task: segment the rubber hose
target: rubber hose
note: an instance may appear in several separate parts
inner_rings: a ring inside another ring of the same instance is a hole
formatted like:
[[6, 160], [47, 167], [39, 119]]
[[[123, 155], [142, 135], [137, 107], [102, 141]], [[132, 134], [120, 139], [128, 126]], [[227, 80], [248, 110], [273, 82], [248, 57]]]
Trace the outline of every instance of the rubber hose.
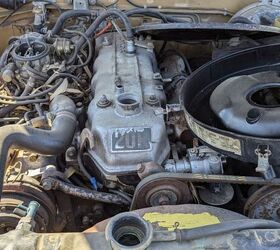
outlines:
[[124, 13], [128, 16], [139, 15], [143, 15], [152, 17], [161, 19], [164, 23], [169, 23], [167, 22], [174, 23], [183, 23], [188, 22], [182, 19], [178, 18], [177, 18], [167, 15], [164, 14], [156, 10], [151, 9], [135, 8], [130, 10], [129, 10]]
[[[132, 27], [128, 18], [124, 13], [118, 10], [112, 9], [111, 9], [99, 15], [86, 31], [85, 34], [88, 38], [91, 38], [94, 34], [102, 22], [107, 18], [112, 16], [115, 17], [120, 18], [123, 23], [125, 27], [127, 36], [127, 40], [133, 40], [133, 34]], [[73, 56], [69, 59], [68, 64], [72, 64], [76, 58], [77, 55], [80, 50], [85, 42], [85, 41], [84, 37], [80, 37], [76, 44], [75, 49]]]
[[58, 190], [69, 195], [77, 197], [83, 199], [92, 200], [106, 203], [111, 204], [125, 205], [129, 205], [130, 203], [129, 201], [121, 196], [116, 194], [112, 194], [89, 189], [76, 186], [70, 183], [68, 183], [52, 177], [48, 177], [44, 179], [43, 178], [42, 182], [44, 189], [49, 190], [53, 189], [54, 190]]
[[[6, 106], [4, 106], [4, 107], [0, 109], [0, 118], [4, 118], [6, 116], [11, 112], [17, 107], [20, 105], [12, 104], [12, 105]], [[33, 88], [31, 86], [27, 85], [26, 85], [24, 90], [21, 95], [21, 96], [25, 96], [29, 95]]]
[[55, 116], [51, 130], [45, 130], [31, 127], [27, 125], [8, 125], [0, 128], [0, 197], [1, 197], [6, 164], [8, 154], [10, 147], [19, 147], [40, 154], [57, 155], [65, 151], [72, 141], [76, 126], [76, 108], [74, 102], [68, 97], [59, 94], [51, 103], [50, 106], [50, 110]]
[[239, 220], [229, 221], [217, 224], [200, 227], [199, 228], [189, 229], [177, 230], [176, 232], [176, 236], [177, 240], [183, 241], [187, 241], [209, 237], [221, 234], [226, 234], [235, 231], [245, 230], [258, 229], [280, 229], [280, 223], [272, 221], [266, 220], [244, 219], [246, 220]]
[[139, 15], [140, 14], [152, 17], [155, 17], [161, 19], [164, 23], [168, 23], [167, 17], [163, 14], [155, 10], [150, 10], [138, 8], [134, 9], [124, 12], [128, 16], [138, 15], [137, 14]]
[[88, 10], [69, 10], [60, 15], [56, 22], [55, 26], [52, 29], [50, 35], [52, 35], [52, 36], [57, 34], [61, 31], [64, 24], [67, 19], [77, 17], [87, 16], [91, 16], [92, 15], [92, 11]]

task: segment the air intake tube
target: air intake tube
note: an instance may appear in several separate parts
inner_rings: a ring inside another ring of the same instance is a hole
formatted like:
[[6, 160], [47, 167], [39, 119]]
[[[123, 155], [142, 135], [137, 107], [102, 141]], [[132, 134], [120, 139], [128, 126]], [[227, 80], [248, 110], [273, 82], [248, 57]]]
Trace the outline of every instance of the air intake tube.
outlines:
[[31, 127], [27, 125], [8, 125], [0, 128], [0, 199], [2, 193], [3, 183], [7, 158], [10, 147], [16, 148], [19, 147], [39, 154], [56, 155], [64, 152], [71, 143], [73, 138], [76, 126], [76, 108], [74, 103], [68, 96], [59, 95], [50, 103], [50, 111], [55, 117], [50, 130], [45, 130]]

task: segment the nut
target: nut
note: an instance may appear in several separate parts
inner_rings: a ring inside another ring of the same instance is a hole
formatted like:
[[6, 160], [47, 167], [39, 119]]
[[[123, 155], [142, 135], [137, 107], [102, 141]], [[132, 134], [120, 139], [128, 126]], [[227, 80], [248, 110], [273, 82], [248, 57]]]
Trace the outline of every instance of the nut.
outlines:
[[111, 105], [111, 101], [107, 99], [109, 98], [106, 97], [106, 95], [102, 95], [97, 104], [98, 107], [103, 108], [109, 107]]

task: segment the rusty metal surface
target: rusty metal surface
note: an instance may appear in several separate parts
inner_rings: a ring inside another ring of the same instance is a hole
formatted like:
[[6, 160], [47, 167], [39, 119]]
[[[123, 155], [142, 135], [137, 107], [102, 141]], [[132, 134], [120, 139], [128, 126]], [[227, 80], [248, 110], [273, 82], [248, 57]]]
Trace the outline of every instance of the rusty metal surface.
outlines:
[[152, 206], [165, 205], [169, 205], [184, 204], [188, 203], [192, 201], [192, 196], [188, 185], [182, 182], [175, 179], [161, 179], [160, 179], [149, 181], [146, 182], [146, 179], [142, 179], [140, 187], [139, 185], [130, 208], [130, 210], [134, 210], [134, 209]]
[[[0, 249], [11, 250], [21, 249], [22, 250], [46, 250], [61, 249], [65, 250], [84, 249], [82, 250], [98, 249], [103, 250], [112, 249], [109, 243], [106, 241], [104, 233], [76, 233], [44, 234], [38, 234], [29, 232], [13, 231], [0, 236]], [[264, 250], [279, 249], [280, 245], [280, 230], [248, 230], [229, 234], [215, 236], [192, 241], [182, 242], [173, 241], [169, 242], [153, 242], [149, 247], [149, 249], [158, 249], [162, 250], [169, 249], [220, 249], [259, 250]]]
[[[141, 34], [145, 34], [152, 35], [154, 39], [162, 39], [167, 40], [172, 37], [172, 40], [204, 40], [215, 39], [218, 35], [219, 39], [225, 38], [229, 38], [235, 36], [245, 35], [253, 37], [257, 37], [261, 33], [262, 36], [270, 36], [280, 34], [280, 29], [275, 27], [267, 26], [252, 24], [246, 24], [218, 23], [168, 23], [166, 24], [145, 24], [140, 26], [135, 29], [136, 33]], [[169, 35], [172, 31], [172, 36]]]
[[[172, 181], [179, 183], [187, 182], [210, 183], [227, 183], [231, 184], [252, 185], [265, 185], [272, 186], [270, 185], [280, 186], [280, 179], [278, 178], [267, 180], [261, 177], [234, 176], [230, 175], [210, 175], [202, 174], [180, 173], [157, 173], [143, 179], [137, 186], [134, 195], [131, 205], [130, 209], [132, 210], [143, 207], [147, 206], [147, 195], [152, 191], [152, 187], [158, 185], [158, 186], [162, 185], [164, 188], [164, 183], [172, 183]], [[180, 202], [176, 203], [180, 205]]]
[[37, 223], [35, 230], [39, 232], [53, 231], [53, 229], [55, 222], [56, 212], [56, 208], [52, 199], [40, 188], [36, 184], [32, 185], [31, 183], [23, 182], [16, 182], [12, 183], [6, 183], [3, 188], [3, 192], [2, 197], [0, 204], [0, 233], [8, 231], [12, 229], [16, 226], [18, 222], [21, 217], [19, 214], [15, 214], [14, 210], [18, 205], [22, 205], [26, 206], [30, 201], [34, 200], [40, 203], [40, 208], [37, 215], [35, 219]]
[[[0, 235], [0, 249], [10, 250], [12, 249], [33, 250], [66, 249], [64, 250], [81, 249], [85, 250], [92, 249], [112, 249], [112, 248], [106, 239], [103, 230], [106, 225], [105, 223], [102, 230], [100, 226], [100, 232], [68, 233], [46, 234], [38, 234], [27, 231], [17, 230], [12, 231], [4, 235]], [[166, 241], [152, 242], [149, 249], [196, 249], [244, 249], [248, 250], [253, 249], [279, 249], [280, 245], [280, 230], [268, 230], [248, 230], [209, 237], [188, 241]], [[199, 205], [172, 206], [157, 208], [151, 208], [139, 210], [138, 213], [142, 215], [147, 212], [160, 212], [165, 213], [169, 212], [173, 213], [178, 212], [189, 213], [187, 212], [194, 213], [208, 212], [217, 215], [221, 221], [228, 221], [246, 218], [246, 217], [221, 209]]]
[[[132, 211], [138, 214], [142, 217], [147, 213], [155, 213], [153, 212], [164, 214], [173, 214], [177, 213], [190, 214], [196, 214], [205, 213], [205, 212], [215, 216], [221, 221], [226, 221], [242, 219], [248, 218], [240, 214], [227, 210], [221, 208], [204, 205], [196, 204], [184, 204], [186, 205], [181, 205], [171, 206], [173, 205], [165, 206], [151, 207], [139, 209]], [[92, 227], [86, 230], [85, 232], [104, 232], [109, 219], [108, 219], [98, 223]], [[162, 228], [157, 224], [153, 224], [154, 229], [157, 230], [161, 230]]]
[[111, 249], [108, 242], [107, 242], [103, 233], [92, 234], [72, 233], [41, 234], [38, 234], [28, 231], [15, 230], [0, 236], [0, 249], [7, 249], [14, 250], [18, 249], [25, 250], [46, 250], [61, 249], [65, 250], [84, 249], [82, 250], [98, 249], [102, 250]]
[[280, 187], [266, 186], [259, 189], [250, 196], [245, 205], [244, 210], [244, 214], [248, 216], [249, 218], [264, 219], [280, 222]]
[[159, 174], [154, 174], [146, 178], [145, 181], [146, 182], [154, 181], [158, 179], [176, 179], [180, 181], [195, 182], [202, 183], [200, 182], [209, 183], [227, 183], [245, 185], [265, 185], [280, 186], [280, 178], [276, 178], [269, 180], [267, 180], [261, 177], [244, 176], [222, 175], [212, 175], [202, 174], [180, 173], [157, 173]]
[[[259, 177], [216, 175], [161, 173], [146, 177], [139, 185], [136, 190], [136, 194], [132, 208], [163, 204], [177, 204], [190, 202], [192, 198], [187, 182], [220, 183], [267, 185], [280, 185], [280, 179], [266, 180]], [[0, 237], [0, 249], [107, 249], [111, 248], [102, 233], [92, 234], [94, 230], [102, 232], [107, 222], [105, 221], [84, 233], [38, 234], [19, 231], [14, 231]], [[151, 249], [168, 249], [172, 248], [181, 249], [213, 248], [230, 249], [263, 249], [267, 247], [279, 247], [280, 232], [276, 230], [268, 230], [264, 232], [250, 232], [246, 234], [228, 235], [218, 238], [204, 239], [181, 244], [177, 242], [169, 243], [153, 243]], [[39, 199], [41, 204], [47, 203], [45, 211], [39, 212], [41, 222], [38, 231], [45, 232], [50, 220], [55, 218], [56, 210], [51, 200], [43, 195], [44, 191], [37, 187], [30, 189], [31, 184], [12, 183], [5, 185], [0, 214], [0, 228], [2, 213], [8, 223], [4, 230], [9, 231], [20, 218], [12, 214], [13, 209], [22, 202]], [[170, 11], [187, 13], [196, 11], [202, 14], [229, 16], [247, 4], [247, 1], [234, 1], [226, 0], [222, 2], [214, 0], [210, 3], [200, 0], [196, 1], [190, 0], [172, 2], [163, 0], [155, 1], [147, 1], [148, 5], [164, 8], [171, 8]], [[277, 187], [265, 187], [259, 197], [251, 199], [249, 215], [254, 213], [257, 205], [266, 211], [259, 212], [270, 218], [277, 219], [280, 200]], [[169, 206], [148, 208], [144, 212], [181, 213], [199, 213], [207, 210], [199, 205], [186, 205], [182, 206]], [[32, 22], [31, 11], [28, 9], [11, 18], [10, 24], [17, 20], [22, 25]], [[228, 35], [237, 34], [241, 31], [247, 33], [255, 33], [260, 27], [255, 25], [230, 25], [237, 28], [230, 31]], [[222, 221], [240, 217], [246, 218], [228, 211], [219, 211], [215, 208], [208, 208], [208, 212], [218, 213]], [[195, 30], [210, 32], [210, 27], [204, 24], [181, 26], [183, 33], [188, 29], [191, 33]], [[8, 26], [1, 32], [8, 31], [9, 35], [4, 35], [0, 41], [5, 46], [7, 38], [19, 32], [13, 30], [12, 26]], [[265, 33], [269, 35], [280, 32], [277, 28], [261, 27]], [[93, 197], [93, 193], [84, 192], [78, 197], [89, 199]], [[71, 194], [77, 196], [77, 190], [68, 186], [66, 190]], [[127, 2], [120, 0], [118, 5], [127, 8], [132, 7]], [[215, 27], [220, 32], [229, 26], [220, 24]], [[137, 31], [149, 30], [149, 26], [144, 26]], [[136, 1], [134, 3], [146, 5], [146, 1]], [[56, 190], [64, 190], [55, 183]], [[114, 0], [102, 1], [107, 5]], [[69, 5], [62, 4], [63, 8], [69, 8]], [[162, 26], [159, 30], [164, 30], [168, 26]], [[116, 201], [114, 203], [118, 204], [128, 203]], [[144, 210], [138, 212], [143, 216]], [[240, 242], [244, 242], [244, 246], [240, 246]], [[18, 193], [14, 198], [14, 191]], [[172, 30], [171, 25], [167, 32]], [[268, 238], [262, 236], [269, 234]]]
[[96, 201], [100, 201], [105, 203], [123, 205], [129, 205], [129, 201], [121, 196], [120, 195], [102, 192], [100, 192], [93, 190], [76, 186], [70, 183], [65, 182], [55, 178], [50, 177], [46, 177], [48, 178], [43, 179], [43, 185], [46, 190], [50, 190], [52, 189], [61, 191], [69, 195], [79, 198]]

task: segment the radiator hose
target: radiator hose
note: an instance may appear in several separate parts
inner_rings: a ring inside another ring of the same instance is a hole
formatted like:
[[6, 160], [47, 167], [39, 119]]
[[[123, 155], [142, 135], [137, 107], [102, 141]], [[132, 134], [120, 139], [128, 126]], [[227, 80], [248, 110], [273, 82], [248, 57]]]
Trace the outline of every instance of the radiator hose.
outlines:
[[19, 147], [36, 153], [50, 155], [57, 155], [65, 151], [72, 141], [76, 126], [76, 107], [73, 101], [68, 97], [63, 95], [59, 95], [50, 103], [50, 111], [55, 117], [52, 123], [52, 126], [50, 130], [46, 130], [32, 127], [27, 125], [8, 125], [0, 128], [0, 199], [2, 193], [3, 183], [7, 158], [10, 147], [17, 148]]

